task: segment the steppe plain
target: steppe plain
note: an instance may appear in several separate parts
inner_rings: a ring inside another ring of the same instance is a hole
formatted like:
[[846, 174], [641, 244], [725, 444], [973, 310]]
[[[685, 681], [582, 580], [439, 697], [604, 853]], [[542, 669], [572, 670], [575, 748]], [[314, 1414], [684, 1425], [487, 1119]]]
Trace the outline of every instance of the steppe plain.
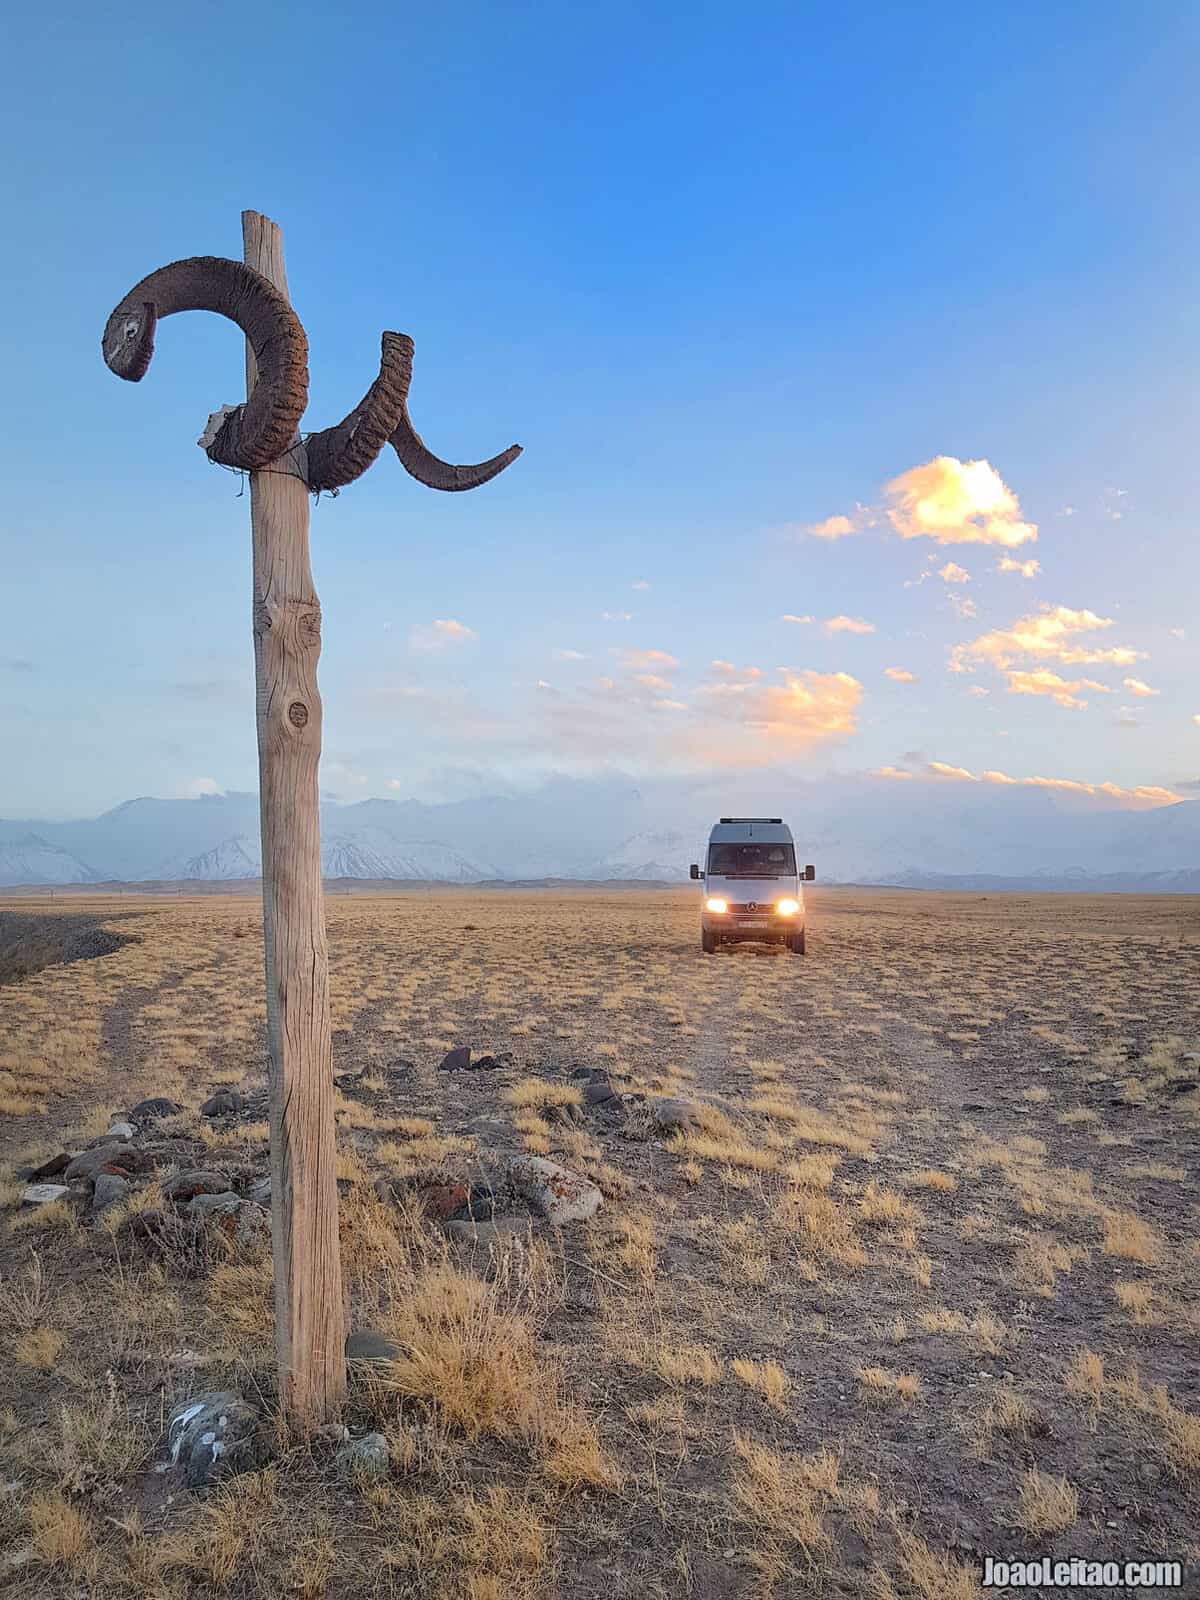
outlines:
[[[383, 1478], [342, 1477], [332, 1439], [300, 1444], [273, 1429], [270, 1461], [204, 1495], [181, 1491], [157, 1468], [166, 1413], [195, 1390], [232, 1388], [273, 1414], [270, 1245], [139, 1227], [179, 1168], [217, 1169], [241, 1193], [268, 1171], [260, 905], [248, 896], [7, 899], [0, 910], [0, 1586], [14, 1600], [100, 1595], [523, 1600], [822, 1595], [959, 1600], [979, 1592], [982, 1555], [1185, 1561], [1185, 1592], [1200, 1593], [1200, 904], [1187, 898], [947, 895], [819, 889], [810, 892], [808, 956], [749, 946], [704, 957], [690, 891], [432, 889], [327, 898], [348, 1325], [392, 1338], [396, 1360], [353, 1367], [347, 1425], [387, 1436], [391, 1466]], [[515, 1212], [465, 1238], [431, 1214], [428, 1184], [468, 1184], [520, 1150], [549, 1155], [598, 1184], [605, 1202], [592, 1220], [557, 1229]], [[94, 1217], [87, 1197], [23, 1205], [21, 1168], [85, 1146], [146, 1096], [167, 1096], [183, 1109], [136, 1132], [155, 1163], [121, 1202]], [[495, 1070], [438, 1071], [447, 1050], [512, 1055]], [[692, 1128], [668, 1133], [653, 1108], [663, 1096], [695, 1102]], [[202, 1117], [198, 1107], [222, 1087], [247, 1097], [240, 1112]], [[585, 1106], [581, 1068], [607, 1074], [615, 1098]]]

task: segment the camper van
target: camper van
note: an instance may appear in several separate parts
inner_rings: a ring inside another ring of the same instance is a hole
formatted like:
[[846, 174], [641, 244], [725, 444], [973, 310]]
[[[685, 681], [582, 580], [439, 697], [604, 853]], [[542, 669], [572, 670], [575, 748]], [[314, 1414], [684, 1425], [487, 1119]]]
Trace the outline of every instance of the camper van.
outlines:
[[703, 952], [713, 954], [721, 944], [748, 941], [779, 943], [795, 954], [805, 954], [805, 913], [801, 883], [815, 880], [815, 868], [810, 864], [799, 874], [791, 831], [781, 818], [749, 818], [725, 817], [712, 827], [704, 868], [691, 864], [690, 879], [704, 883], [701, 918]]

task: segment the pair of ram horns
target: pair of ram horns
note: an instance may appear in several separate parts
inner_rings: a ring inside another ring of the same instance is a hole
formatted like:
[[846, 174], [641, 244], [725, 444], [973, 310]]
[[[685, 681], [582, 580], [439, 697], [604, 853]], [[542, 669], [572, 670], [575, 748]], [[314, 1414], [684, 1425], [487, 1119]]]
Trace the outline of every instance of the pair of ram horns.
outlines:
[[[235, 260], [205, 256], [178, 261], [147, 276], [126, 295], [108, 319], [102, 341], [104, 361], [117, 376], [136, 383], [146, 374], [153, 354], [156, 325], [164, 317], [181, 311], [206, 310], [225, 316], [240, 327], [255, 354], [259, 376], [248, 402], [227, 411], [206, 448], [211, 461], [251, 471], [265, 467], [292, 445], [308, 398], [307, 337], [289, 301], [259, 272]], [[448, 464], [429, 451], [413, 427], [406, 407], [412, 372], [413, 342], [407, 335], [384, 332], [379, 374], [362, 400], [340, 424], [306, 437], [306, 483], [311, 491], [335, 490], [359, 478], [390, 441], [406, 471], [423, 484], [446, 492], [476, 488], [496, 476], [522, 452], [518, 444], [485, 462], [464, 466]]]

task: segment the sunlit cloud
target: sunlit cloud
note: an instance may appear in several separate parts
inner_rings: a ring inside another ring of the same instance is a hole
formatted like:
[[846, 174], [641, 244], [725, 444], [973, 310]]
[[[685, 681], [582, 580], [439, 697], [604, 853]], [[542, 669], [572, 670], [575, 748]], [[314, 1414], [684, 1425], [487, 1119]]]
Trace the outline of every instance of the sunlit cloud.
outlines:
[[1168, 631], [1171, 637], [1182, 641], [1186, 636], [1186, 629], [1180, 626], [1178, 627], [1171, 627]]
[[1131, 677], [1125, 677], [1122, 684], [1129, 694], [1138, 698], [1145, 698], [1157, 696], [1162, 692], [1156, 689], [1139, 679]]
[[893, 780], [910, 780], [914, 777], [913, 773], [904, 769], [892, 766], [884, 766], [871, 771], [870, 775], [879, 778]]
[[1000, 556], [995, 569], [999, 573], [1017, 573], [1026, 579], [1032, 579], [1040, 573], [1041, 569], [1040, 563], [1036, 558], [1022, 561], [1006, 556]]
[[957, 615], [963, 619], [970, 620], [977, 616], [978, 608], [974, 600], [966, 596], [951, 591], [948, 596], [951, 605]]
[[754, 666], [739, 668], [729, 661], [719, 660], [712, 660], [711, 667], [712, 671], [721, 677], [730, 680], [734, 679], [746, 682], [754, 682], [762, 679], [763, 675], [762, 669]]
[[1007, 674], [1008, 692], [1023, 695], [1048, 697], [1057, 705], [1072, 709], [1085, 709], [1088, 701], [1078, 697], [1083, 690], [1108, 694], [1113, 692], [1108, 686], [1087, 678], [1067, 680], [1047, 668], [1029, 671], [1008, 670]]
[[939, 569], [937, 574], [946, 584], [961, 584], [970, 582], [970, 574], [962, 567], [953, 561], [949, 561]]
[[1024, 658], [1050, 659], [1069, 665], [1131, 665], [1146, 654], [1126, 647], [1104, 649], [1082, 646], [1075, 641], [1077, 635], [1096, 632], [1114, 626], [1114, 619], [1102, 617], [1090, 611], [1044, 605], [1037, 613], [1018, 619], [1009, 629], [991, 631], [970, 642], [954, 646], [949, 664], [952, 671], [970, 670], [972, 662], [983, 661], [1003, 669]]
[[904, 683], [912, 683], [916, 681], [915, 675], [906, 669], [892, 666], [884, 669], [884, 675], [895, 682]]
[[639, 673], [635, 675], [635, 680], [645, 688], [662, 693], [668, 692], [672, 686], [668, 680], [658, 675], [650, 673]]
[[623, 665], [632, 670], [652, 671], [658, 668], [672, 669], [680, 666], [676, 657], [657, 649], [642, 649], [629, 647], [612, 652], [619, 655]]
[[931, 761], [926, 764], [925, 776], [931, 779], [969, 783], [981, 783], [1040, 788], [1093, 797], [1106, 797], [1127, 806], [1153, 807], [1177, 803], [1185, 797], [1171, 789], [1160, 786], [1140, 786], [1128, 788], [1109, 782], [1094, 784], [1075, 780], [1038, 776], [1015, 778], [1001, 771], [988, 770], [977, 776], [968, 769]]
[[823, 633], [830, 636], [842, 633], [861, 635], [874, 633], [876, 630], [874, 625], [862, 619], [843, 615], [839, 615], [826, 619], [822, 624]]
[[784, 614], [781, 620], [786, 623], [797, 625], [806, 625], [811, 624], [815, 619], [809, 615], [804, 615]]
[[1018, 499], [987, 460], [963, 461], [951, 456], [938, 456], [934, 460], [905, 472], [886, 485], [889, 523], [903, 539], [927, 537], [940, 544], [977, 543], [1014, 547], [1037, 538], [1037, 525], [1023, 520]]
[[409, 642], [411, 650], [422, 652], [430, 652], [444, 649], [452, 645], [465, 643], [477, 639], [475, 631], [456, 619], [437, 619], [430, 625], [417, 625], [410, 631]]
[[990, 690], [985, 687], [978, 685], [970, 685], [967, 692], [972, 696], [978, 698], [984, 698], [990, 696]]

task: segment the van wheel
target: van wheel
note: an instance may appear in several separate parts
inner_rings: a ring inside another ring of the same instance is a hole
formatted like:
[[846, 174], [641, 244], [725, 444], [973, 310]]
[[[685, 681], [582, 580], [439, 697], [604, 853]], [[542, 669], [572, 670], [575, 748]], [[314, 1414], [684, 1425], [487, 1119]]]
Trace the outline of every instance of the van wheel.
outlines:
[[787, 947], [794, 954], [802, 955], [806, 954], [806, 939], [805, 928], [787, 936]]
[[709, 954], [715, 953], [717, 948], [717, 934], [702, 930], [702, 949], [704, 953]]

